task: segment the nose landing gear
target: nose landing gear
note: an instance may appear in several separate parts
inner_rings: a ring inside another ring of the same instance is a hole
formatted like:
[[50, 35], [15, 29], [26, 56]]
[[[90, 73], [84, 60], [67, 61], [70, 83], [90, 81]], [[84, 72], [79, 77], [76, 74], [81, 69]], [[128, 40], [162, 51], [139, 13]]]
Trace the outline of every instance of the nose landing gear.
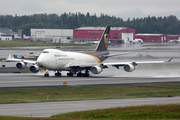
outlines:
[[48, 69], [45, 69], [45, 72], [44, 77], [49, 77], [49, 74]]

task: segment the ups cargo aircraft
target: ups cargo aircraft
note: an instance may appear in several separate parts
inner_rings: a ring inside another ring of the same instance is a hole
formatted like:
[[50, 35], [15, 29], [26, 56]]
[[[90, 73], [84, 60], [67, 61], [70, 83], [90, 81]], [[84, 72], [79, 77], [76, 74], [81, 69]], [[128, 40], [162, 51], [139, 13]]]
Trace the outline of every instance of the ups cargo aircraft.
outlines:
[[[108, 66], [112, 66], [117, 68], [118, 70], [120, 66], [124, 67], [124, 70], [128, 72], [132, 72], [137, 64], [146, 63], [163, 63], [166, 61], [148, 61], [134, 62], [136, 61], [130, 62], [121, 62], [103, 63], [103, 61], [109, 57], [111, 57], [117, 55], [121, 55], [125, 53], [123, 53], [110, 55], [108, 51], [107, 52], [110, 29], [110, 25], [107, 25], [105, 30], [102, 35], [99, 43], [95, 50], [96, 51], [83, 53], [77, 52], [71, 52], [63, 51], [55, 49], [47, 49], [43, 50], [43, 51], [38, 58], [37, 61], [18, 59], [13, 58], [11, 55], [7, 58], [7, 60], [12, 61], [17, 61], [16, 67], [19, 69], [24, 69], [28, 63], [32, 63], [34, 65], [30, 66], [30, 70], [32, 73], [36, 73], [42, 68], [46, 71], [44, 75], [45, 77], [49, 77], [49, 75], [48, 70], [52, 70], [55, 71], [55, 76], [61, 76], [61, 71], [69, 71], [66, 76], [71, 76], [76, 75], [79, 77], [83, 76], [84, 77], [88, 77], [90, 72], [94, 74], [98, 74], [102, 72], [104, 68], [108, 68]], [[171, 59], [166, 62], [171, 62], [172, 58]]]

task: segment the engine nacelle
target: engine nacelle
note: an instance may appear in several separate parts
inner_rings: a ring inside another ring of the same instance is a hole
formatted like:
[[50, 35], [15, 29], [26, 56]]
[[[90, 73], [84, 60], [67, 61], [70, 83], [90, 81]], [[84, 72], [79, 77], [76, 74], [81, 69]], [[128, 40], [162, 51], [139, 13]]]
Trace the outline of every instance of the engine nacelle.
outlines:
[[16, 64], [16, 67], [19, 69], [23, 69], [27, 66], [26, 65], [24, 62], [20, 62]]
[[102, 72], [102, 68], [98, 66], [93, 66], [95, 67], [91, 67], [90, 71], [94, 74], [98, 74]]
[[35, 65], [31, 66], [30, 67], [30, 71], [33, 73], [37, 73], [39, 70], [39, 66]]
[[128, 64], [124, 65], [124, 70], [127, 72], [131, 72], [135, 70], [135, 66], [131, 64]]

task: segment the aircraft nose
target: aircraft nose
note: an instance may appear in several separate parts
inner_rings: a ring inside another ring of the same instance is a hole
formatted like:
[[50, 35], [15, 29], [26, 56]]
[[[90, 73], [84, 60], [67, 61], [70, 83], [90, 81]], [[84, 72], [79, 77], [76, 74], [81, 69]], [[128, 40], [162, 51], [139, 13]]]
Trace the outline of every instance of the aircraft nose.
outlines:
[[39, 57], [37, 60], [38, 67], [39, 66], [44, 66], [46, 63], [46, 61], [41, 58], [43, 57]]

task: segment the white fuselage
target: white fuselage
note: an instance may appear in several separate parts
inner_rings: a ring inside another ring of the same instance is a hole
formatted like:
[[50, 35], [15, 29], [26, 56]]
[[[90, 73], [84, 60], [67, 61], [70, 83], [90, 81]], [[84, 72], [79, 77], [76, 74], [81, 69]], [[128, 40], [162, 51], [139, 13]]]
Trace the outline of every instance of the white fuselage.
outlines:
[[45, 49], [40, 55], [37, 60], [37, 61], [38, 66], [40, 66], [44, 68], [46, 68], [50, 70], [71, 70], [71, 68], [69, 66], [72, 64], [78, 64], [82, 63], [81, 64], [94, 63], [98, 63], [102, 62], [96, 57], [88, 54], [75, 52], [68, 52], [55, 49]]

